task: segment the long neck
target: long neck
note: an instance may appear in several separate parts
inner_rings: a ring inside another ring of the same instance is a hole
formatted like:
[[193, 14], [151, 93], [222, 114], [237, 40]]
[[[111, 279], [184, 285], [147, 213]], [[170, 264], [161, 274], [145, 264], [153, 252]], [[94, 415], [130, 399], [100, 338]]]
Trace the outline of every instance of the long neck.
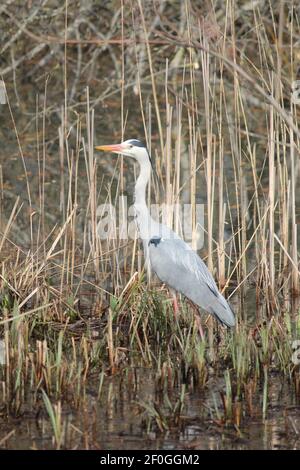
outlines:
[[151, 170], [151, 165], [150, 161], [145, 160], [140, 166], [140, 173], [135, 185], [134, 204], [136, 219], [137, 224], [139, 233], [139, 237], [143, 240], [145, 253], [147, 258], [147, 251], [148, 241], [151, 237], [153, 225], [149, 210], [146, 203], [146, 188], [150, 178]]
[[135, 209], [142, 208], [145, 210], [145, 206], [147, 209], [146, 200], [146, 188], [150, 178], [151, 170], [151, 164], [149, 160], [145, 160], [141, 165], [140, 163], [140, 173], [135, 185], [134, 202], [134, 206], [137, 208]]

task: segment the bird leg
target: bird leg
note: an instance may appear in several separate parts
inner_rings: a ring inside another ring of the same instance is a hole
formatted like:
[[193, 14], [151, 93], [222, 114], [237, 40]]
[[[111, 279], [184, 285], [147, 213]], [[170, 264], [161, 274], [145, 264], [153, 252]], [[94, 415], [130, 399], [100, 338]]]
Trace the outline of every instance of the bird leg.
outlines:
[[174, 315], [175, 320], [179, 319], [178, 318], [179, 306], [178, 304], [176, 292], [172, 290], [171, 292], [172, 296], [173, 303]]
[[199, 315], [197, 313], [193, 316], [195, 316], [195, 320], [197, 325], [200, 336], [202, 340], [203, 342], [205, 338], [203, 330], [201, 325], [201, 321]]
[[193, 302], [189, 301], [189, 303], [194, 313], [194, 316], [197, 328], [202, 341], [206, 338], [205, 337], [202, 327], [200, 318], [199, 311], [197, 307]]

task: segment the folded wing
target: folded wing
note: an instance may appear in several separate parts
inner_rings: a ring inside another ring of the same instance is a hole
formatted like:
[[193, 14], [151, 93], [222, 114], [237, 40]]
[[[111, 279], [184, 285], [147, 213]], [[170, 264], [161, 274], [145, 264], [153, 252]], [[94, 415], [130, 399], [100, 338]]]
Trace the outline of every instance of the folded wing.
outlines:
[[158, 237], [153, 237], [149, 242], [149, 255], [151, 266], [154, 271], [161, 280], [174, 289], [183, 294], [197, 305], [213, 315], [222, 323], [230, 327], [235, 326], [235, 320], [234, 315], [228, 303], [219, 291], [213, 278], [206, 265], [196, 253], [180, 238], [166, 239]]

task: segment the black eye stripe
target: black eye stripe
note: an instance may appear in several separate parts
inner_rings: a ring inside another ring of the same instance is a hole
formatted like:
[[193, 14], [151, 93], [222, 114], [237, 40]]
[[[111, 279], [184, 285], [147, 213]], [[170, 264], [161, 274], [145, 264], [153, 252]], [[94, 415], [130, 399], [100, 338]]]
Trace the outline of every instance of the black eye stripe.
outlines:
[[129, 143], [137, 147], [146, 148], [146, 147], [142, 142], [138, 140], [133, 139], [129, 141]]
[[147, 148], [146, 148], [145, 144], [144, 144], [140, 141], [136, 139], [133, 139], [127, 142], [130, 144], [130, 145], [142, 148], [145, 148], [148, 154], [150, 163], [151, 163], [152, 168], [153, 166], [152, 160]]

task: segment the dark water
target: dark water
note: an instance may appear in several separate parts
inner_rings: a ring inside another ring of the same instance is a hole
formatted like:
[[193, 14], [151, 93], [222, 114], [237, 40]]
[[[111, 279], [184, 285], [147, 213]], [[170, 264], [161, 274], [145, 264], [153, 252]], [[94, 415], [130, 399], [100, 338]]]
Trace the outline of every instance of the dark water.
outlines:
[[[62, 448], [117, 449], [233, 449], [300, 449], [299, 433], [300, 427], [300, 407], [291, 396], [288, 389], [280, 379], [273, 379], [267, 416], [264, 422], [261, 418], [261, 403], [257, 402], [257, 416], [241, 418], [240, 428], [218, 421], [216, 414], [217, 405], [222, 416], [221, 404], [219, 392], [222, 388], [221, 383], [210, 383], [204, 391], [186, 391], [183, 410], [179, 422], [174, 425], [163, 403], [164, 399], [154, 392], [154, 378], [149, 370], [137, 369], [135, 373], [135, 383], [130, 385], [116, 376], [105, 381], [100, 399], [96, 396], [96, 383], [93, 389], [93, 380], [89, 385], [90, 389], [78, 412], [69, 410], [63, 406], [62, 419]], [[15, 449], [26, 449], [31, 448], [50, 449], [56, 446], [53, 440], [53, 434], [49, 419], [37, 412], [37, 406], [33, 412], [29, 409], [18, 418], [1, 419], [1, 438], [10, 433], [6, 441], [0, 447]], [[168, 429], [161, 431], [145, 410], [144, 405], [151, 405], [154, 399], [168, 421]], [[174, 402], [172, 394], [176, 395], [179, 391], [175, 389], [168, 392], [170, 401]]]

